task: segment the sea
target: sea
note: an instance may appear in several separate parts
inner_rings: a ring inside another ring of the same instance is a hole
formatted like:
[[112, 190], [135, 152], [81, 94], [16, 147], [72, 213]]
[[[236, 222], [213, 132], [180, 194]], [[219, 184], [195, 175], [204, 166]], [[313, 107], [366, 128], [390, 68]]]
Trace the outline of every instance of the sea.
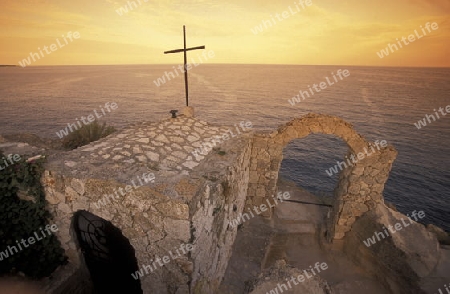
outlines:
[[[214, 124], [233, 125], [242, 121], [251, 121], [257, 130], [273, 130], [295, 118], [311, 113], [329, 114], [340, 117], [352, 124], [359, 133], [370, 141], [385, 140], [397, 149], [398, 153], [384, 191], [384, 199], [395, 204], [398, 210], [405, 214], [422, 210], [427, 215], [421, 222], [435, 224], [450, 232], [450, 115], [437, 117], [435, 111], [450, 105], [450, 68], [414, 68], [335, 66], [267, 65], [238, 65], [198, 64], [189, 71], [189, 105], [194, 107], [197, 117]], [[175, 65], [108, 65], [104, 66], [62, 66], [0, 67], [0, 134], [21, 133], [33, 133], [42, 137], [58, 139], [56, 133], [83, 116], [98, 112], [108, 102], [115, 102], [119, 107], [99, 119], [118, 128], [144, 121], [156, 121], [169, 117], [169, 110], [181, 110], [185, 105], [184, 79]], [[281, 176], [318, 195], [332, 195], [339, 175], [329, 176], [326, 171], [344, 158], [348, 150], [345, 142], [334, 136], [316, 134], [290, 142], [283, 151], [284, 157], [280, 171]], [[307, 91], [315, 84], [327, 82], [327, 78], [335, 84], [326, 83], [326, 87], [292, 106], [289, 101], [301, 91]], [[433, 113], [436, 119], [418, 129], [414, 124]], [[336, 75], [339, 70], [348, 70], [350, 75], [341, 79]], [[166, 81], [158, 86], [155, 81], [164, 76]]]

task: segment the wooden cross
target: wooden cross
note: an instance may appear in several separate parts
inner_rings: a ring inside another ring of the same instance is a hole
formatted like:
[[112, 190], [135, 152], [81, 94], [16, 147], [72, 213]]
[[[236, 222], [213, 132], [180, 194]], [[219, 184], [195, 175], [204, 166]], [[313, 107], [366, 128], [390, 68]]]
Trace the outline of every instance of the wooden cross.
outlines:
[[190, 106], [188, 104], [188, 75], [187, 70], [188, 72], [187, 65], [187, 51], [202, 49], [205, 49], [205, 46], [201, 46], [189, 48], [186, 48], [186, 32], [185, 25], [183, 25], [184, 44], [184, 48], [183, 49], [179, 49], [167, 51], [164, 52], [164, 54], [177, 53], [184, 52], [184, 64], [185, 84], [186, 102], [186, 106]]

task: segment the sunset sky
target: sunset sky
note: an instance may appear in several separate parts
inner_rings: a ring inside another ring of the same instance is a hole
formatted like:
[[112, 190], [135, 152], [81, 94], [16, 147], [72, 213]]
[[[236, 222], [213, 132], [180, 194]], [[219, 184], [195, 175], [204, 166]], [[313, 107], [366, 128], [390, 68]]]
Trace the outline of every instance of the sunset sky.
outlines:
[[[126, 64], [178, 64], [182, 58], [181, 54], [164, 55], [162, 51], [182, 48], [182, 26], [186, 24], [188, 46], [206, 45], [207, 50], [213, 50], [216, 56], [207, 63], [348, 65], [395, 66], [450, 66], [450, 0], [312, 0], [312, 5], [301, 8], [297, 0], [278, 0], [274, 1], [256, 0], [143, 0], [134, 0], [137, 6], [120, 16], [117, 10], [134, 1], [116, 0], [20, 0], [2, 0], [0, 15], [0, 64], [15, 64], [30, 56], [30, 52], [38, 52], [38, 47], [50, 46], [69, 32], [79, 32], [81, 37], [36, 61], [32, 65]], [[398, 38], [407, 37], [417, 30], [422, 35], [420, 27], [428, 23], [436, 22], [440, 28], [383, 58], [378, 57], [377, 53]], [[270, 21], [272, 15], [277, 22], [256, 35], [251, 30], [262, 24], [263, 20]], [[299, 6], [301, 10], [295, 14], [288, 12], [286, 20], [278, 21], [275, 16], [289, 10], [296, 11]], [[189, 56], [195, 57], [202, 51], [192, 51]]]

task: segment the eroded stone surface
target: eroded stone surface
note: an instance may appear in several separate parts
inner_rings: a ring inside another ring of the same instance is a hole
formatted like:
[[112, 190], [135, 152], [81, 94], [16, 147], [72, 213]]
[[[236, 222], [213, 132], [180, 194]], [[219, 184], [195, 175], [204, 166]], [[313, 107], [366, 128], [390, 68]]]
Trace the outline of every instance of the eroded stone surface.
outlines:
[[[188, 173], [198, 165], [215, 147], [220, 148], [221, 141], [210, 148], [210, 142], [213, 137], [217, 136], [221, 137], [234, 128], [210, 126], [205, 122], [193, 118], [179, 117], [174, 119], [169, 119], [155, 123], [143, 123], [118, 132], [98, 141], [82, 147], [64, 155], [66, 167], [73, 168], [73, 175], [82, 173], [83, 177], [93, 176], [97, 177], [108, 176], [120, 171], [124, 167], [139, 166], [155, 172], [159, 170], [174, 171], [181, 175], [183, 171]], [[83, 168], [83, 172], [78, 168], [81, 164]]]
[[230, 228], [227, 224], [243, 210], [247, 189], [251, 137], [248, 133], [233, 137], [229, 135], [229, 140], [211, 145], [211, 137], [221, 136], [234, 128], [212, 126], [193, 118], [180, 117], [155, 123], [145, 123], [127, 128], [91, 144], [51, 158], [47, 164], [43, 182], [50, 210], [59, 229], [57, 235], [65, 250], [71, 264], [78, 265], [81, 258], [71, 231], [71, 221], [74, 213], [80, 210], [86, 210], [110, 222], [119, 229], [132, 245], [140, 268], [153, 263], [155, 256], [167, 256], [188, 243], [193, 245], [193, 250], [140, 279], [144, 293], [194, 293], [194, 289], [200, 293], [214, 293], [223, 277], [231, 254], [231, 248], [237, 233], [237, 228]]
[[[393, 293], [427, 293], [420, 290], [423, 279], [432, 276], [434, 283], [434, 289], [438, 289], [445, 280], [441, 274], [434, 274], [441, 257], [441, 251], [436, 236], [430, 232], [421, 224], [414, 222], [410, 222], [406, 216], [390, 209], [383, 204], [378, 204], [375, 208], [358, 218], [344, 240], [344, 248], [347, 254], [359, 264], [363, 266], [370, 272], [377, 276], [378, 280], [384, 284], [386, 288], [391, 288]], [[390, 226], [396, 228], [393, 233], [389, 233], [389, 237], [378, 236], [379, 240], [374, 238], [376, 232], [383, 235], [384, 230]], [[376, 243], [368, 243], [368, 238], [373, 238]]]
[[[211, 126], [200, 120], [181, 116], [156, 123], [144, 123], [132, 126], [99, 141], [64, 154], [58, 154], [49, 161], [43, 181], [50, 209], [60, 230], [58, 236], [71, 262], [75, 264], [81, 260], [70, 231], [71, 218], [77, 210], [85, 209], [113, 223], [130, 241], [135, 250], [140, 268], [150, 263], [155, 255], [163, 256], [188, 241], [194, 243], [193, 251], [176, 262], [169, 264], [156, 273], [142, 278], [143, 292], [167, 293], [169, 285], [177, 285], [178, 293], [184, 293], [189, 283], [191, 293], [214, 293], [220, 283], [226, 268], [237, 229], [229, 226], [229, 222], [235, 219], [247, 208], [260, 205], [275, 194], [283, 148], [293, 139], [305, 137], [312, 133], [334, 134], [340, 137], [349, 145], [349, 153], [358, 153], [372, 146], [347, 123], [337, 117], [310, 114], [292, 121], [275, 131], [241, 135], [236, 138], [231, 135], [228, 127]], [[388, 146], [340, 172], [340, 180], [335, 192], [335, 200], [328, 226], [328, 236], [337, 239], [344, 238], [356, 221], [384, 202], [382, 192], [397, 153], [393, 147]], [[143, 174], [154, 173], [154, 180], [143, 184]], [[219, 138], [228, 138], [223, 134], [228, 134], [229, 140], [215, 144]], [[116, 191], [128, 188], [129, 192], [122, 194]], [[265, 216], [273, 215], [270, 210]]]

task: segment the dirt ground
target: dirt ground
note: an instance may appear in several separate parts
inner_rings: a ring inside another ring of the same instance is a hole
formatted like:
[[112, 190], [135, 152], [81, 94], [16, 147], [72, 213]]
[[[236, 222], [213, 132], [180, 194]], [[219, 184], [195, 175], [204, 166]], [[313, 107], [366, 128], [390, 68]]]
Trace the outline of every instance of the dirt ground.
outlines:
[[[239, 230], [233, 249], [233, 254], [219, 292], [221, 294], [231, 294], [248, 293], [251, 282], [259, 275], [261, 271], [274, 265], [277, 260], [284, 259], [288, 264], [301, 270], [306, 269], [318, 262], [326, 262], [329, 268], [319, 274], [322, 278], [326, 280], [335, 294], [374, 294], [391, 293], [386, 290], [372, 277], [361, 268], [352, 263], [340, 250], [338, 241], [335, 245], [324, 244], [321, 234], [329, 207], [291, 202], [284, 202], [276, 206], [274, 217], [270, 220], [260, 217], [256, 217], [245, 223]], [[278, 186], [280, 192], [289, 191], [293, 200], [323, 204], [330, 200], [317, 197], [287, 181], [280, 181]]]

